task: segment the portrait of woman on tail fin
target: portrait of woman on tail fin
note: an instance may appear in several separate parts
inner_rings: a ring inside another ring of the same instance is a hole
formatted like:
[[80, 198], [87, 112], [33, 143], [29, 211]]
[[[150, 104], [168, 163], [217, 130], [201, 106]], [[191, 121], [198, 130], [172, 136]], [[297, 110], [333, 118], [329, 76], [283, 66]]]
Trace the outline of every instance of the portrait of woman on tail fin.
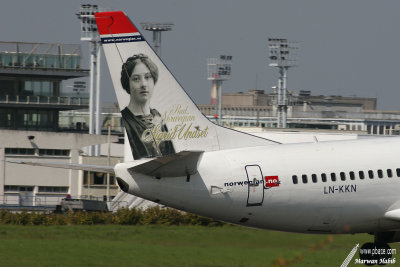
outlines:
[[155, 109], [150, 107], [150, 101], [155, 89], [158, 79], [158, 68], [146, 54], [137, 54], [128, 58], [122, 66], [121, 75], [121, 83], [123, 88], [130, 96], [130, 100], [128, 106], [121, 111], [123, 124], [126, 130], [133, 155], [135, 160], [142, 158], [154, 157], [176, 153], [171, 140], [155, 140], [154, 132], [168, 132], [167, 126], [164, 122], [160, 113]]

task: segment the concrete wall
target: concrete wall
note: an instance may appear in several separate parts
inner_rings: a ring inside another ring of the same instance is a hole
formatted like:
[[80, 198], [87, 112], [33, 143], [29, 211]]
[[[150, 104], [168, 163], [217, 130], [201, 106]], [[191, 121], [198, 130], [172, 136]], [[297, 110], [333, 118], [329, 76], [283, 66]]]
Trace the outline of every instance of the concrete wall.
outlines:
[[[35, 148], [35, 146], [40, 149], [79, 149], [85, 146], [97, 144], [106, 143], [107, 141], [107, 136], [100, 136], [96, 135], [82, 134], [59, 132], [52, 132], [30, 131], [8, 130], [0, 130], [0, 147], [17, 148]], [[33, 136], [35, 139], [29, 141], [28, 136]], [[118, 141], [116, 137], [112, 137], [112, 142]]]
[[[83, 134], [33, 131], [24, 131], [0, 130], [0, 203], [5, 200], [10, 201], [17, 201], [21, 202], [21, 195], [32, 195], [33, 205], [37, 205], [46, 201], [50, 202], [58, 201], [61, 197], [65, 197], [67, 193], [72, 195], [78, 197], [82, 186], [81, 180], [79, 180], [79, 171], [65, 169], [44, 167], [25, 165], [6, 162], [10, 160], [19, 161], [40, 162], [63, 163], [79, 163], [81, 148], [87, 146], [107, 142], [107, 136], [102, 136]], [[65, 150], [70, 152], [66, 155], [39, 155], [40, 149]], [[67, 187], [69, 192], [39, 192], [39, 186], [56, 187]], [[6, 150], [11, 148], [24, 149], [30, 149], [35, 151], [35, 155], [24, 155], [16, 153], [6, 153]], [[29, 192], [17, 192], [20, 187], [34, 187], [33, 191]], [[12, 186], [16, 186], [16, 190], [11, 190], [3, 191], [6, 185], [8, 189]], [[117, 137], [112, 136], [112, 142], [117, 141]]]

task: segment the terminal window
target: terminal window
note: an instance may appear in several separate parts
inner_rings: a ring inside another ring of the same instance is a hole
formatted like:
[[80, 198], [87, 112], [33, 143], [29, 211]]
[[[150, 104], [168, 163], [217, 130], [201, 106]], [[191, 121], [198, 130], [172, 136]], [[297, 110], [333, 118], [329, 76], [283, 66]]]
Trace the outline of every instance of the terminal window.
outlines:
[[42, 80], [44, 81], [24, 81], [24, 89], [22, 93], [22, 94], [26, 95], [39, 96], [54, 96], [54, 82], [50, 81], [46, 81]]
[[39, 186], [39, 190], [38, 191], [42, 193], [68, 193], [68, 187], [64, 187], [48, 186]]
[[[84, 177], [83, 181], [84, 185], [107, 185], [107, 173], [96, 172], [92, 172], [84, 171]], [[111, 185], [115, 185], [115, 176], [112, 174], [110, 174], [110, 180], [109, 184]]]

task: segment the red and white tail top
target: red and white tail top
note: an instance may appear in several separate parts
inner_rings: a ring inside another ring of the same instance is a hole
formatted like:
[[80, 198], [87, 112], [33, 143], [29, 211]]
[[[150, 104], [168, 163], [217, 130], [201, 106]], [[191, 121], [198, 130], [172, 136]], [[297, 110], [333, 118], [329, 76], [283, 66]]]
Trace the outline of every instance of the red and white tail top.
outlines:
[[136, 27], [122, 11], [96, 13], [95, 17], [121, 112], [123, 121], [129, 141], [129, 154], [125, 156], [127, 161], [134, 159], [159, 156], [176, 153], [185, 150], [199, 150], [206, 151], [272, 144], [274, 142], [257, 137], [218, 126], [211, 122], [203, 115], [150, 46]]

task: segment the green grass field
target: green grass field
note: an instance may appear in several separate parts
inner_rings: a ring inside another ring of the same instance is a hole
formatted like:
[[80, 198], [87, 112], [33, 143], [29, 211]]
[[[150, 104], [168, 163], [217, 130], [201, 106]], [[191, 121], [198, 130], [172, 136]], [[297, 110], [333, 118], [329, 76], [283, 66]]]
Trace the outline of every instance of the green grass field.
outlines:
[[[121, 226], [117, 225], [93, 226], [26, 226], [0, 225], [0, 266], [155, 266], [340, 266], [350, 251], [356, 244], [371, 241], [373, 237], [366, 235], [347, 235], [335, 236], [292, 234], [252, 229], [228, 225], [221, 227], [182, 226]], [[396, 244], [392, 248], [400, 249], [400, 245]], [[353, 261], [349, 266], [355, 266]]]

